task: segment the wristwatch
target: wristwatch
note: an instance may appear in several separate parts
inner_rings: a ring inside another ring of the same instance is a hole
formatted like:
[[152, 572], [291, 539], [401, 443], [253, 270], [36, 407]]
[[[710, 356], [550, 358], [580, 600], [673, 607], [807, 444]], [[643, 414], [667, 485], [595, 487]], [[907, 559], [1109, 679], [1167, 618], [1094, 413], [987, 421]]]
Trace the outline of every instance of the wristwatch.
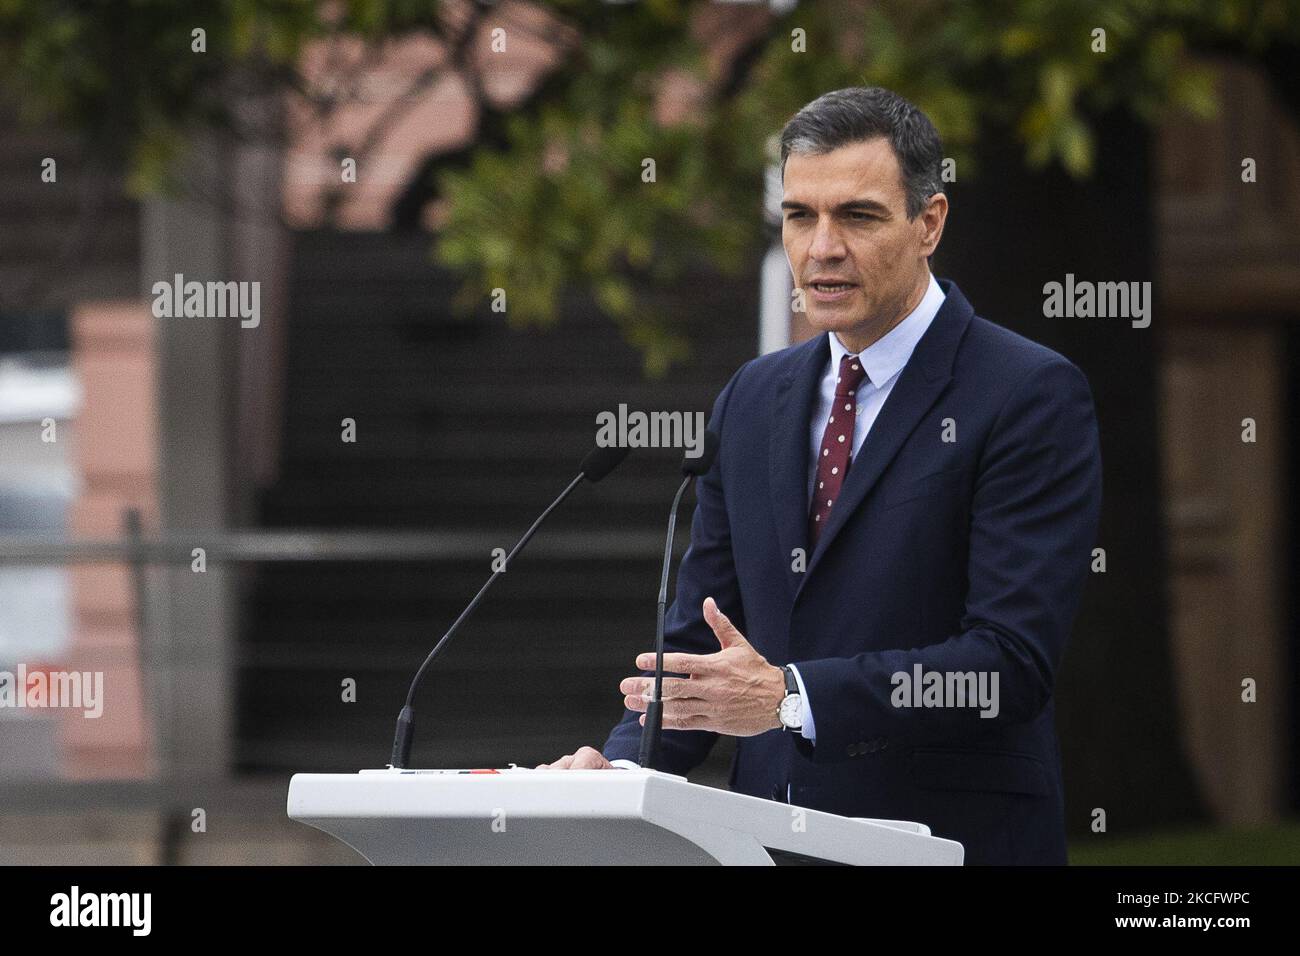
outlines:
[[785, 683], [785, 694], [778, 707], [778, 717], [783, 731], [799, 732], [802, 727], [802, 700], [797, 680], [793, 671], [789, 666], [782, 666], [782, 671]]

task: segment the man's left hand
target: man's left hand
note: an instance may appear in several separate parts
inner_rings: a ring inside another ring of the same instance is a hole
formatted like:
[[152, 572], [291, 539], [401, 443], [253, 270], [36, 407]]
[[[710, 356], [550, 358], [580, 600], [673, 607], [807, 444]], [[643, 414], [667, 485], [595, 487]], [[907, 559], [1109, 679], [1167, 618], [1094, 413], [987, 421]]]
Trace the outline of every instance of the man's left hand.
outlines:
[[[751, 736], [780, 727], [777, 712], [785, 693], [784, 677], [780, 668], [770, 664], [755, 650], [709, 597], [704, 600], [703, 615], [721, 645], [720, 651], [705, 655], [664, 653], [664, 671], [687, 674], [685, 678], [663, 678], [663, 729], [712, 731], [734, 736]], [[649, 695], [653, 695], [654, 679], [638, 676], [626, 678], [620, 684], [627, 709], [643, 713], [640, 723], [644, 724]], [[639, 654], [635, 665], [642, 670], [654, 670], [655, 654]]]

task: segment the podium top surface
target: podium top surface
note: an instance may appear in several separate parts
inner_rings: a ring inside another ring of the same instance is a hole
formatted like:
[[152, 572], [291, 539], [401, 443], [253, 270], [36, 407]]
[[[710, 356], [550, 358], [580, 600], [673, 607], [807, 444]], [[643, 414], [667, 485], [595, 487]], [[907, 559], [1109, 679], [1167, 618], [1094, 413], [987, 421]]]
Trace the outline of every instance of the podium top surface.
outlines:
[[539, 770], [519, 768], [492, 770], [398, 770], [389, 768], [349, 774], [295, 774], [290, 783], [287, 808], [289, 817], [333, 834], [373, 862], [495, 862], [638, 863], [707, 862], [771, 864], [770, 849], [811, 859], [850, 863], [961, 864], [961, 844], [931, 836], [923, 824], [850, 818], [690, 783], [683, 777], [647, 770]]

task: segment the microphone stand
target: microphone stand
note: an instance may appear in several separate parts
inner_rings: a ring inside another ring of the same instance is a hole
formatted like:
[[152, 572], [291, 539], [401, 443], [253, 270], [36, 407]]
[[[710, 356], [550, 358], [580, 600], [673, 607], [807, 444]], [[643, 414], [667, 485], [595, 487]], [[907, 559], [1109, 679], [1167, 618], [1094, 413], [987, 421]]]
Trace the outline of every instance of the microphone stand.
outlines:
[[689, 473], [681, 483], [674, 498], [669, 519], [657, 602], [655, 648], [656, 658], [653, 697], [648, 704], [640, 744], [638, 764], [644, 769], [655, 769], [662, 729], [662, 689], [664, 673], [664, 640], [667, 588], [678, 509], [684, 494], [696, 476]]
[[397, 720], [390, 765], [394, 769], [406, 768], [412, 750], [414, 722], [413, 701], [423, 676], [441, 650], [478, 605], [490, 587], [533, 536], [545, 520], [588, 475], [580, 472], [550, 505], [541, 513], [508, 554], [501, 568], [494, 571], [479, 591], [433, 648], [415, 675]]

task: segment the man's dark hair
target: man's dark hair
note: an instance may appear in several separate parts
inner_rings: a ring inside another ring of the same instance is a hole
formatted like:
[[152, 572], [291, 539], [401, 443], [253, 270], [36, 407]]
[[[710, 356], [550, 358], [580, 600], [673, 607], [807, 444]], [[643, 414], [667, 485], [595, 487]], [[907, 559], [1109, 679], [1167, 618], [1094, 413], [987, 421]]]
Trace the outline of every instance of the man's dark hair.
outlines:
[[900, 165], [908, 218], [913, 219], [923, 210], [931, 196], [944, 191], [941, 178], [942, 146], [939, 134], [927, 116], [907, 100], [888, 90], [878, 87], [851, 87], [825, 93], [799, 110], [785, 125], [779, 140], [782, 177], [789, 154], [822, 154], [848, 144], [880, 137], [888, 139]]

